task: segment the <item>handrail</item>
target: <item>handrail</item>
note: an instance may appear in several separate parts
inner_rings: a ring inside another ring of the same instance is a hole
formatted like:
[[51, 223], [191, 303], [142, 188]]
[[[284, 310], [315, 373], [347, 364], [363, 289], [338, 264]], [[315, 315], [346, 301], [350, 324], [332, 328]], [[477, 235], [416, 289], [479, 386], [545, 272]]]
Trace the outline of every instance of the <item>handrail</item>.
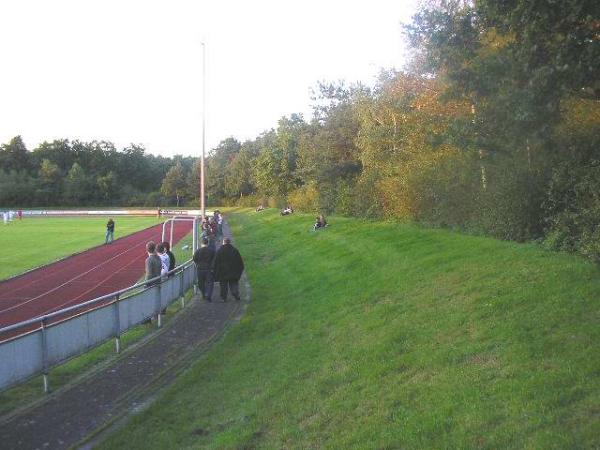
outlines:
[[[82, 303], [65, 308], [43, 315], [1, 328], [0, 329], [0, 335], [38, 323], [40, 323], [68, 313], [109, 299], [141, 287], [146, 288], [148, 283], [153, 283], [161, 280], [164, 275], [160, 275], [158, 276], [144, 281], [125, 288]], [[167, 275], [174, 274], [186, 269], [194, 262], [190, 259], [168, 272]]]

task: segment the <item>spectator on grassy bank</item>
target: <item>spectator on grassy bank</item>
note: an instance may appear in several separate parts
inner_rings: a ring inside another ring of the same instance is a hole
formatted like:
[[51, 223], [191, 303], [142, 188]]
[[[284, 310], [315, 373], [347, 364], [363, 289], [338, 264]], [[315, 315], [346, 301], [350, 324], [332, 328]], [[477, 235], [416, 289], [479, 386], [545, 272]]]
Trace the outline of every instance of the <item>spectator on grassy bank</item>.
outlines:
[[328, 226], [327, 222], [324, 217], [323, 215], [319, 215], [316, 219], [316, 223], [314, 225], [313, 229], [316, 230], [320, 228], [323, 228]]
[[223, 302], [227, 299], [229, 289], [236, 300], [240, 301], [239, 284], [239, 280], [243, 272], [244, 268], [243, 260], [239, 252], [231, 243], [230, 238], [224, 238], [222, 247], [216, 252], [214, 270], [215, 281], [220, 282], [220, 295]]
[[115, 223], [112, 218], [109, 218], [108, 223], [107, 221], [106, 229], [105, 244], [112, 243], [114, 239], [114, 235]]
[[202, 239], [201, 247], [193, 254], [193, 260], [196, 265], [198, 285], [198, 287], [201, 293], [203, 300], [212, 301], [212, 295], [214, 283], [213, 280], [213, 273], [215, 254], [215, 250], [208, 246], [208, 239]]

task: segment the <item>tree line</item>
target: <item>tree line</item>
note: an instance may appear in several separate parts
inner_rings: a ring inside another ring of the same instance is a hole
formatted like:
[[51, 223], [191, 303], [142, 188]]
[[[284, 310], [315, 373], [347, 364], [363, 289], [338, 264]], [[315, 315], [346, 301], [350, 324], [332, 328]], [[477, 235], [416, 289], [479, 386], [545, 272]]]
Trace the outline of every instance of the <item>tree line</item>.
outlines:
[[178, 155], [172, 158], [147, 154], [142, 146], [134, 145], [118, 150], [111, 142], [103, 141], [86, 142], [63, 140], [42, 143], [31, 152], [27, 149], [21, 137], [17, 136], [7, 143], [0, 146], [0, 207], [42, 207], [107, 205], [138, 206], [155, 206], [177, 203], [181, 194], [178, 181], [173, 181], [182, 171], [190, 171], [195, 159]]

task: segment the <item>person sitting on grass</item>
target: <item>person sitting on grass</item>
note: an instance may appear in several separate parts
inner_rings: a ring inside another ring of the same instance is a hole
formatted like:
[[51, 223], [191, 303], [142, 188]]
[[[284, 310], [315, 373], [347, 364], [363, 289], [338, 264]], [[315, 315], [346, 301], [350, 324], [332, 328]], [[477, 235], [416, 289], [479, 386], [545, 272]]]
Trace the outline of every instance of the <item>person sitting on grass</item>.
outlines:
[[323, 228], [328, 226], [327, 222], [324, 217], [323, 215], [319, 215], [316, 219], [316, 223], [314, 225], [313, 230], [315, 230], [315, 231], [320, 228]]

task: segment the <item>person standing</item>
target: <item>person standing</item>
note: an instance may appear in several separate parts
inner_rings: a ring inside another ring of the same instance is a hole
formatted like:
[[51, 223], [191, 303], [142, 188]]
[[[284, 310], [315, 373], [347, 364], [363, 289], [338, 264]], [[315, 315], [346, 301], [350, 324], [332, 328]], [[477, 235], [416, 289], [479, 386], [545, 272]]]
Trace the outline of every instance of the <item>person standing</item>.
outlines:
[[175, 268], [176, 266], [176, 261], [175, 256], [171, 251], [170, 247], [170, 243], [166, 241], [162, 243], [165, 250], [165, 253], [168, 255], [169, 259], [169, 264], [168, 268], [169, 272]]
[[114, 239], [114, 234], [115, 224], [112, 218], [109, 218], [109, 219], [106, 226], [106, 231], [105, 244], [112, 243]]
[[160, 274], [163, 280], [166, 279], [169, 269], [170, 257], [166, 254], [166, 250], [163, 243], [159, 243], [156, 248], [157, 254], [161, 262], [161, 270]]
[[[161, 275], [161, 270], [162, 264], [160, 259], [156, 253], [156, 245], [152, 240], [146, 244], [146, 249], [148, 256], [145, 261], [145, 279], [150, 280], [157, 277]], [[155, 280], [145, 285], [149, 287], [160, 282], [159, 280]]]
[[236, 300], [240, 301], [239, 284], [239, 280], [243, 272], [244, 268], [243, 260], [239, 252], [231, 243], [230, 238], [225, 238], [222, 245], [216, 253], [214, 270], [215, 280], [220, 283], [220, 295], [223, 302], [227, 299], [228, 290], [231, 289], [232, 294]]
[[200, 291], [203, 299], [211, 303], [214, 283], [213, 280], [213, 270], [215, 255], [215, 250], [208, 246], [209, 243], [207, 237], [202, 240], [201, 247], [193, 254], [193, 260], [196, 265], [198, 285]]
[[215, 252], [217, 246], [218, 236], [217, 238], [218, 230], [218, 225], [213, 217], [209, 217], [207, 224], [207, 232], [208, 244]]

